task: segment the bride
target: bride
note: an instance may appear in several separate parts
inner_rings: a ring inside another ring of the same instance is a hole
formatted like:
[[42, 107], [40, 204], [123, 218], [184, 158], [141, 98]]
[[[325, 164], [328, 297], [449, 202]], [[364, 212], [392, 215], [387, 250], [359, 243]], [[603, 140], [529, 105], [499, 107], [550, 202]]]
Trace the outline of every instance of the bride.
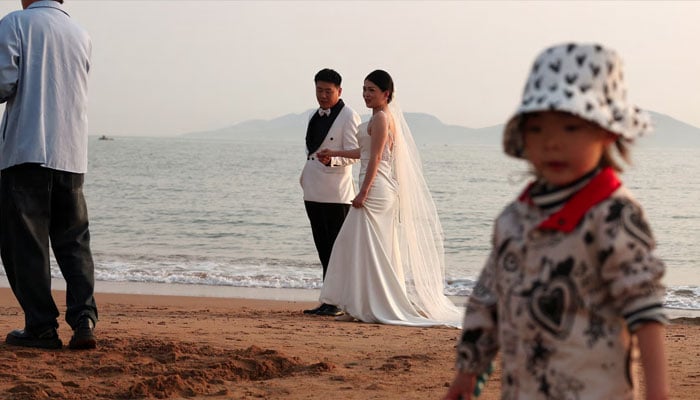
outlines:
[[372, 109], [372, 118], [360, 126], [358, 137], [360, 149], [337, 151], [325, 149], [318, 153], [320, 159], [337, 156], [361, 159], [360, 190], [335, 242], [320, 297], [321, 302], [336, 305], [346, 313], [345, 319], [356, 319], [367, 322], [415, 326], [428, 326], [443, 325], [460, 327], [463, 314], [444, 294], [444, 255], [442, 230], [435, 206], [422, 173], [421, 163], [417, 149], [402, 113], [392, 101], [394, 89], [392, 77], [384, 70], [375, 70], [366, 77], [363, 86], [363, 96], [367, 107]]

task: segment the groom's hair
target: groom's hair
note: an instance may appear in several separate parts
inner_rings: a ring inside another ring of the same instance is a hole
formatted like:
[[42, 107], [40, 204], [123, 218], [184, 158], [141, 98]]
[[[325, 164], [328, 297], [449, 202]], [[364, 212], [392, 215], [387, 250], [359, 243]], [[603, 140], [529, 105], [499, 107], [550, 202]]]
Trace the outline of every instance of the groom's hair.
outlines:
[[326, 68], [321, 70], [315, 75], [314, 80], [315, 83], [318, 83], [319, 81], [333, 83], [340, 88], [342, 79], [340, 74], [334, 70]]

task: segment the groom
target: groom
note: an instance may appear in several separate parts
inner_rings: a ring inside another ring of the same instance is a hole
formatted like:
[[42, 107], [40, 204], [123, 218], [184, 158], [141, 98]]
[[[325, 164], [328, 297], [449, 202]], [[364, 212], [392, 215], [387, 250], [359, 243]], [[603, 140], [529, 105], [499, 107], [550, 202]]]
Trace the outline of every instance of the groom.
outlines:
[[[307, 159], [300, 178], [307, 215], [310, 221], [314, 241], [323, 269], [323, 277], [325, 277], [332, 248], [338, 233], [350, 208], [350, 204], [355, 195], [355, 188], [352, 172], [352, 164], [357, 160], [338, 157], [319, 159], [316, 154], [318, 150], [326, 148], [334, 150], [346, 150], [358, 148], [357, 134], [360, 121], [359, 115], [349, 107], [345, 106], [340, 96], [342, 92], [340, 74], [331, 69], [323, 69], [316, 74], [314, 79], [319, 109], [313, 113], [309, 120], [306, 135]], [[319, 307], [309, 310], [304, 310], [305, 314], [333, 316], [341, 315], [342, 311], [335, 306], [323, 303]]]

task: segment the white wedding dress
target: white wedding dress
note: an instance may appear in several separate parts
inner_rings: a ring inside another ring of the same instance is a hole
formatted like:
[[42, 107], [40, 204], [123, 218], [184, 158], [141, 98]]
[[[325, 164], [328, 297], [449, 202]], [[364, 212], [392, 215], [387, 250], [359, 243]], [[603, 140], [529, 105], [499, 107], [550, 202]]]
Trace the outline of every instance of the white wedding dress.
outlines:
[[[441, 228], [437, 219], [438, 234], [431, 233], [429, 238], [419, 231], [405, 232], [426, 221], [411, 221], [421, 214], [405, 210], [401, 203], [405, 200], [411, 205], [411, 199], [403, 197], [403, 192], [418, 189], [409, 187], [416, 182], [401, 182], [401, 150], [405, 151], [407, 143], [415, 147], [402, 115], [398, 114], [404, 128], [396, 121], [397, 133], [390, 132], [375, 178], [362, 208], [351, 208], [335, 242], [320, 297], [320, 302], [336, 305], [352, 317], [365, 322], [415, 326], [433, 326], [442, 325], [460, 327], [464, 311], [456, 306], [444, 295], [444, 267]], [[359, 180], [363, 181], [370, 156], [371, 138], [367, 131], [368, 122], [359, 127], [358, 139], [361, 152], [361, 168]], [[430, 204], [434, 213], [431, 218], [438, 218], [431, 197]], [[431, 249], [426, 257], [424, 248], [426, 244]], [[428, 221], [426, 225], [435, 225], [435, 221]], [[426, 241], [422, 245], [417, 241]]]

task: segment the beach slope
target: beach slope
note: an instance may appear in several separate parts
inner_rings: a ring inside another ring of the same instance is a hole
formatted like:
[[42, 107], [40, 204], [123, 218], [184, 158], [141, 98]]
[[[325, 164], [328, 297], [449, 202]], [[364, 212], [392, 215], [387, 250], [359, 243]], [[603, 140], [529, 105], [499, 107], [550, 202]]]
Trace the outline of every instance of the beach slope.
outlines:
[[[113, 294], [96, 295], [100, 312], [100, 321], [97, 328], [98, 349], [89, 351], [23, 349], [0, 344], [0, 399], [133, 399], [144, 398], [167, 399], [324, 399], [333, 398], [356, 399], [440, 399], [453, 375], [454, 345], [460, 330], [448, 328], [414, 328], [358, 323], [336, 322], [331, 318], [302, 315], [301, 311], [314, 303], [238, 299]], [[673, 399], [694, 399], [700, 389], [700, 325], [697, 319], [676, 320], [667, 331]], [[0, 288], [0, 336], [23, 325], [23, 314], [9, 289]], [[496, 370], [481, 399], [496, 400], [499, 394], [500, 372]], [[59, 333], [65, 344], [70, 338], [70, 330], [62, 320]], [[64, 312], [65, 292], [54, 292], [60, 308]]]

